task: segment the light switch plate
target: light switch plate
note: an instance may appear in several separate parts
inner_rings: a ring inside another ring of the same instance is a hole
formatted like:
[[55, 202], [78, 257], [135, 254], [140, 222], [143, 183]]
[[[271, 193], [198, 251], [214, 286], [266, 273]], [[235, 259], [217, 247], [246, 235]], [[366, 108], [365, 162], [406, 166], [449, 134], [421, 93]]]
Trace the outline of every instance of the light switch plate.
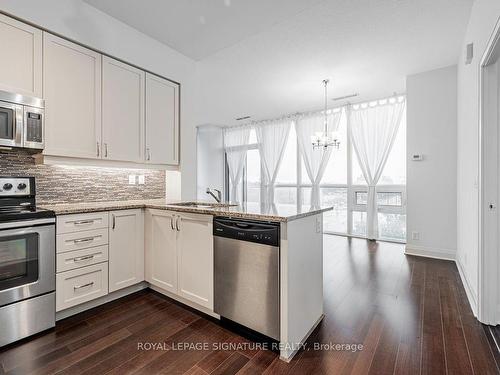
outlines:
[[413, 154], [412, 156], [412, 160], [415, 161], [422, 161], [423, 159], [423, 155], [421, 154]]
[[138, 184], [142, 184], [141, 185], [145, 184], [145, 176], [143, 175], [139, 175], [138, 178]]
[[128, 176], [129, 180], [129, 185], [135, 185], [136, 183], [136, 175], [133, 174]]

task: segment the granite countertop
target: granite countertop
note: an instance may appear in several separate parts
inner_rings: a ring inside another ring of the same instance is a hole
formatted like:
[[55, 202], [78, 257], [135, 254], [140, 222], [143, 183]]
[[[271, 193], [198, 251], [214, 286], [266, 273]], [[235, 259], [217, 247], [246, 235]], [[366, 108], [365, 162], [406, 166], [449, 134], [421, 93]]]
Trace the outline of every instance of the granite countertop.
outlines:
[[[95, 202], [44, 204], [38, 205], [42, 208], [54, 211], [57, 215], [106, 211], [125, 209], [143, 208], [160, 209], [181, 212], [203, 214], [208, 214], [216, 216], [224, 216], [236, 218], [284, 222], [293, 220], [308, 216], [315, 215], [332, 209], [334, 207], [326, 207], [316, 208], [306, 205], [301, 206], [276, 204], [270, 205], [265, 205], [258, 203], [247, 203], [243, 205], [199, 207], [173, 205], [176, 203], [185, 203], [177, 201], [168, 201], [164, 199], [153, 199], [151, 200], [138, 200]], [[203, 203], [213, 205], [212, 202], [196, 202]]]

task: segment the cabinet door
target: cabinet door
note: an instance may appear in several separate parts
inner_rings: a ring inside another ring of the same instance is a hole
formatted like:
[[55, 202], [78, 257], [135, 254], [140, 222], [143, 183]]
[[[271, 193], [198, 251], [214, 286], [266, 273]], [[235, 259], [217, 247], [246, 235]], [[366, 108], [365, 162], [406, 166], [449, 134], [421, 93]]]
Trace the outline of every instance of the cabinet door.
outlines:
[[148, 73], [146, 75], [146, 161], [155, 164], [164, 164], [179, 165], [179, 86], [167, 80]]
[[109, 216], [110, 220], [109, 227], [109, 291], [112, 292], [140, 282], [144, 280], [144, 224], [143, 213], [141, 209], [133, 209], [131, 210], [120, 210], [110, 212]]
[[95, 52], [50, 34], [44, 32], [43, 75], [44, 83], [43, 87], [44, 97], [46, 101], [46, 146], [44, 153], [49, 155], [88, 158], [100, 158], [99, 145], [101, 134], [101, 55]]
[[181, 214], [178, 224], [178, 267], [179, 295], [193, 302], [213, 310], [213, 245], [212, 216], [207, 215], [187, 214]]
[[2, 57], [0, 60], [0, 89], [30, 96], [42, 97], [42, 31], [6, 16], [0, 14], [0, 45], [2, 48]]
[[105, 56], [103, 56], [103, 146], [104, 158], [115, 160], [139, 162], [143, 161], [144, 137], [144, 108], [145, 72]]
[[156, 286], [173, 293], [177, 293], [177, 257], [176, 242], [177, 232], [175, 229], [175, 216], [172, 212], [161, 210], [146, 210], [145, 257], [145, 269], [146, 281]]

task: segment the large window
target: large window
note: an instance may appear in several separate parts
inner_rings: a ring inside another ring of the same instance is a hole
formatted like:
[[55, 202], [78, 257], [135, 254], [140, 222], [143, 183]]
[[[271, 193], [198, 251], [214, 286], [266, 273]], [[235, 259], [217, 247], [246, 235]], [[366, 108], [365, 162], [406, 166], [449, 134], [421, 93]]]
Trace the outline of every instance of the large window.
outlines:
[[[324, 229], [325, 233], [343, 234], [364, 237], [366, 233], [366, 220], [367, 186], [349, 137], [345, 111], [339, 123], [340, 147], [333, 151], [320, 185], [321, 205], [333, 206], [333, 210], [324, 214]], [[377, 188], [379, 239], [398, 241], [405, 241], [406, 235], [406, 115], [405, 112], [392, 149]], [[311, 183], [305, 169], [299, 150], [295, 127], [292, 125], [277, 179], [275, 190], [275, 204], [308, 205], [311, 199]], [[262, 193], [261, 183], [262, 177], [257, 140], [254, 131], [251, 132], [245, 167], [241, 194], [247, 202], [260, 202]]]

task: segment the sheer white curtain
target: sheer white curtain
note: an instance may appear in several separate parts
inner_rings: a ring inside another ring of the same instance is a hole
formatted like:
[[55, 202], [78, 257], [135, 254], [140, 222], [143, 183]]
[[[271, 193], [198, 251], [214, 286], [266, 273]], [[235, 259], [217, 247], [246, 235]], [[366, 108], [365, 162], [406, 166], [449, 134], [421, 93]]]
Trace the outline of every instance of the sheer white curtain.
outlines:
[[284, 152], [291, 126], [291, 119], [283, 119], [278, 121], [266, 122], [255, 125], [255, 128], [261, 161], [263, 176], [263, 199], [263, 203], [274, 203], [274, 187]]
[[[311, 206], [316, 207], [320, 207], [320, 190], [319, 185], [332, 152], [332, 147], [324, 148], [317, 148], [313, 149], [311, 138], [315, 133], [324, 131], [324, 113], [315, 113], [313, 114], [307, 114], [299, 116], [295, 121], [295, 125], [299, 147], [304, 163], [307, 174], [312, 184], [311, 199]], [[330, 112], [328, 116], [329, 128], [330, 132], [337, 131], [342, 113], [341, 109]]]
[[224, 147], [226, 154], [229, 173], [229, 178], [232, 185], [230, 196], [230, 200], [235, 201], [239, 200], [237, 192], [238, 192], [238, 186], [242, 180], [243, 172], [251, 128], [248, 125], [243, 127], [227, 128], [224, 129]]
[[368, 186], [367, 211], [367, 239], [378, 239], [378, 207], [376, 195], [376, 186], [381, 176], [393, 145], [398, 131], [405, 105], [405, 97], [400, 97], [378, 101], [380, 102], [348, 107], [348, 119], [352, 143], [361, 169]]

